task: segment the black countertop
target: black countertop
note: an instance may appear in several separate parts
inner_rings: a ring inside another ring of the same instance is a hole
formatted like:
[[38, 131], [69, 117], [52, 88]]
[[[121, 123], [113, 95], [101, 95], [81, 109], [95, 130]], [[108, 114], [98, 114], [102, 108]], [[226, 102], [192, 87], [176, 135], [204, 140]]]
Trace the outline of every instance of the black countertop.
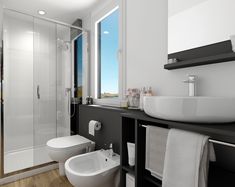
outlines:
[[159, 125], [157, 124], [165, 125], [170, 128], [175, 128], [193, 131], [206, 134], [215, 138], [218, 140], [232, 142], [230, 143], [235, 143], [235, 122], [231, 123], [222, 123], [224, 124], [218, 123], [219, 124], [213, 123], [204, 124], [200, 123], [192, 123], [180, 122], [165, 120], [154, 118], [149, 116], [142, 111], [138, 111], [128, 110], [121, 114], [122, 117], [131, 118], [142, 121], [149, 122], [153, 125]]
[[112, 110], [119, 111], [121, 116], [121, 117], [132, 118], [136, 120], [143, 121], [146, 125], [148, 122], [152, 125], [161, 125], [165, 126], [169, 128], [176, 128], [201, 133], [208, 135], [217, 140], [224, 141], [231, 143], [235, 143], [235, 122], [231, 123], [222, 123], [224, 124], [218, 123], [210, 123], [206, 124], [198, 123], [181, 122], [165, 120], [154, 118], [149, 116], [142, 111], [139, 110], [125, 109], [118, 107], [114, 107], [98, 105], [81, 105], [81, 107], [92, 107], [103, 110]]

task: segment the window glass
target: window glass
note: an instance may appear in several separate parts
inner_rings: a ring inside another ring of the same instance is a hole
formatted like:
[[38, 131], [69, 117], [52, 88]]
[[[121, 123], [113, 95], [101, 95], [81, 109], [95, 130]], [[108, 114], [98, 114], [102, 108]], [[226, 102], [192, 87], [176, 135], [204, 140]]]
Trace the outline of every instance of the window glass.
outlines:
[[82, 57], [83, 51], [83, 38], [81, 34], [75, 41], [74, 44], [75, 58], [74, 63], [75, 61], [74, 67], [75, 75], [74, 79], [75, 91], [75, 97], [79, 98], [80, 99], [82, 98], [83, 84], [82, 86], [83, 79], [82, 81], [83, 75], [83, 71], [82, 73], [83, 65], [82, 63], [83, 59], [83, 55]]
[[119, 67], [117, 55], [118, 48], [119, 34], [119, 30], [118, 26], [119, 18], [118, 20], [119, 14], [118, 9], [117, 9], [102, 20], [98, 23], [98, 30], [99, 38], [98, 42], [99, 64], [99, 98], [114, 98], [118, 97], [118, 87]]

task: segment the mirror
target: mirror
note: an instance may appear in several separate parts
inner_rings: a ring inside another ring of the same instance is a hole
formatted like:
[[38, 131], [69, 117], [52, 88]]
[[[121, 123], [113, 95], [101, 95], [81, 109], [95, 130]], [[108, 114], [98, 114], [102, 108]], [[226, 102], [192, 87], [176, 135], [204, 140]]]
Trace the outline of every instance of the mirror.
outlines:
[[235, 9], [234, 11], [235, 4], [235, 0], [168, 0], [168, 54], [176, 53], [179, 52], [208, 45], [230, 40], [231, 36], [235, 35]]

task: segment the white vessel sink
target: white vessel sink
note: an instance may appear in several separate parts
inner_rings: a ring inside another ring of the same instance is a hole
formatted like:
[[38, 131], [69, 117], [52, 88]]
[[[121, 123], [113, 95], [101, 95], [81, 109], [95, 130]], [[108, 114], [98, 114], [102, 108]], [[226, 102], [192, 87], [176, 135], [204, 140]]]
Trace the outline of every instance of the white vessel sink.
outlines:
[[185, 122], [204, 123], [222, 123], [235, 122], [235, 97], [194, 97], [180, 97], [156, 96], [150, 97], [146, 96], [148, 97], [144, 97], [144, 110], [146, 114], [153, 117], [168, 120]]

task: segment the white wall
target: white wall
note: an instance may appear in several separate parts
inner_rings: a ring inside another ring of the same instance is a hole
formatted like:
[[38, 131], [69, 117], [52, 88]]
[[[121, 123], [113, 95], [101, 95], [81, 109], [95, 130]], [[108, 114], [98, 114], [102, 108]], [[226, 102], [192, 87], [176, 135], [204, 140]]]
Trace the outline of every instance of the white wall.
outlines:
[[[128, 88], [148, 86], [152, 86], [153, 90], [156, 95], [188, 95], [188, 89], [187, 85], [181, 82], [188, 77], [185, 76], [188, 74], [195, 74], [199, 77], [198, 84], [198, 95], [211, 96], [235, 96], [235, 88], [234, 84], [235, 76], [235, 62], [229, 62], [217, 64], [187, 68], [176, 70], [165, 70], [163, 66], [167, 61], [167, 48], [168, 36], [167, 32], [168, 18], [168, 6], [166, 0], [148, 0], [148, 3], [144, 0], [121, 0], [125, 5], [126, 13], [126, 65], [127, 67], [126, 72], [127, 76], [126, 83]], [[84, 28], [91, 29], [91, 16], [89, 15], [83, 20]], [[95, 79], [91, 70], [91, 82]], [[91, 92], [95, 88], [91, 83]], [[91, 62], [91, 67], [94, 65], [92, 60]], [[90, 46], [94, 46], [93, 41]], [[91, 54], [91, 59], [94, 58]]]
[[172, 53], [194, 48], [211, 44], [227, 40], [229, 40], [231, 35], [235, 35], [235, 27], [233, 23], [235, 20], [235, 13], [234, 9], [235, 5], [235, 0], [223, 0], [225, 1], [217, 0], [208, 0], [203, 2], [202, 2], [169, 17], [168, 22], [168, 52]]
[[187, 85], [182, 83], [188, 73], [195, 74], [199, 76], [198, 89], [199, 95], [224, 96], [235, 96], [235, 88], [234, 84], [235, 76], [235, 62], [229, 62], [217, 64], [169, 71], [162, 68], [167, 61], [167, 28], [168, 16], [167, 11], [168, 9], [166, 0], [148, 0], [148, 3], [144, 0], [128, 0], [126, 3], [126, 16], [127, 48], [126, 52], [127, 58], [126, 60], [127, 64], [127, 87], [131, 87], [152, 86], [154, 91], [158, 95], [187, 95]]

